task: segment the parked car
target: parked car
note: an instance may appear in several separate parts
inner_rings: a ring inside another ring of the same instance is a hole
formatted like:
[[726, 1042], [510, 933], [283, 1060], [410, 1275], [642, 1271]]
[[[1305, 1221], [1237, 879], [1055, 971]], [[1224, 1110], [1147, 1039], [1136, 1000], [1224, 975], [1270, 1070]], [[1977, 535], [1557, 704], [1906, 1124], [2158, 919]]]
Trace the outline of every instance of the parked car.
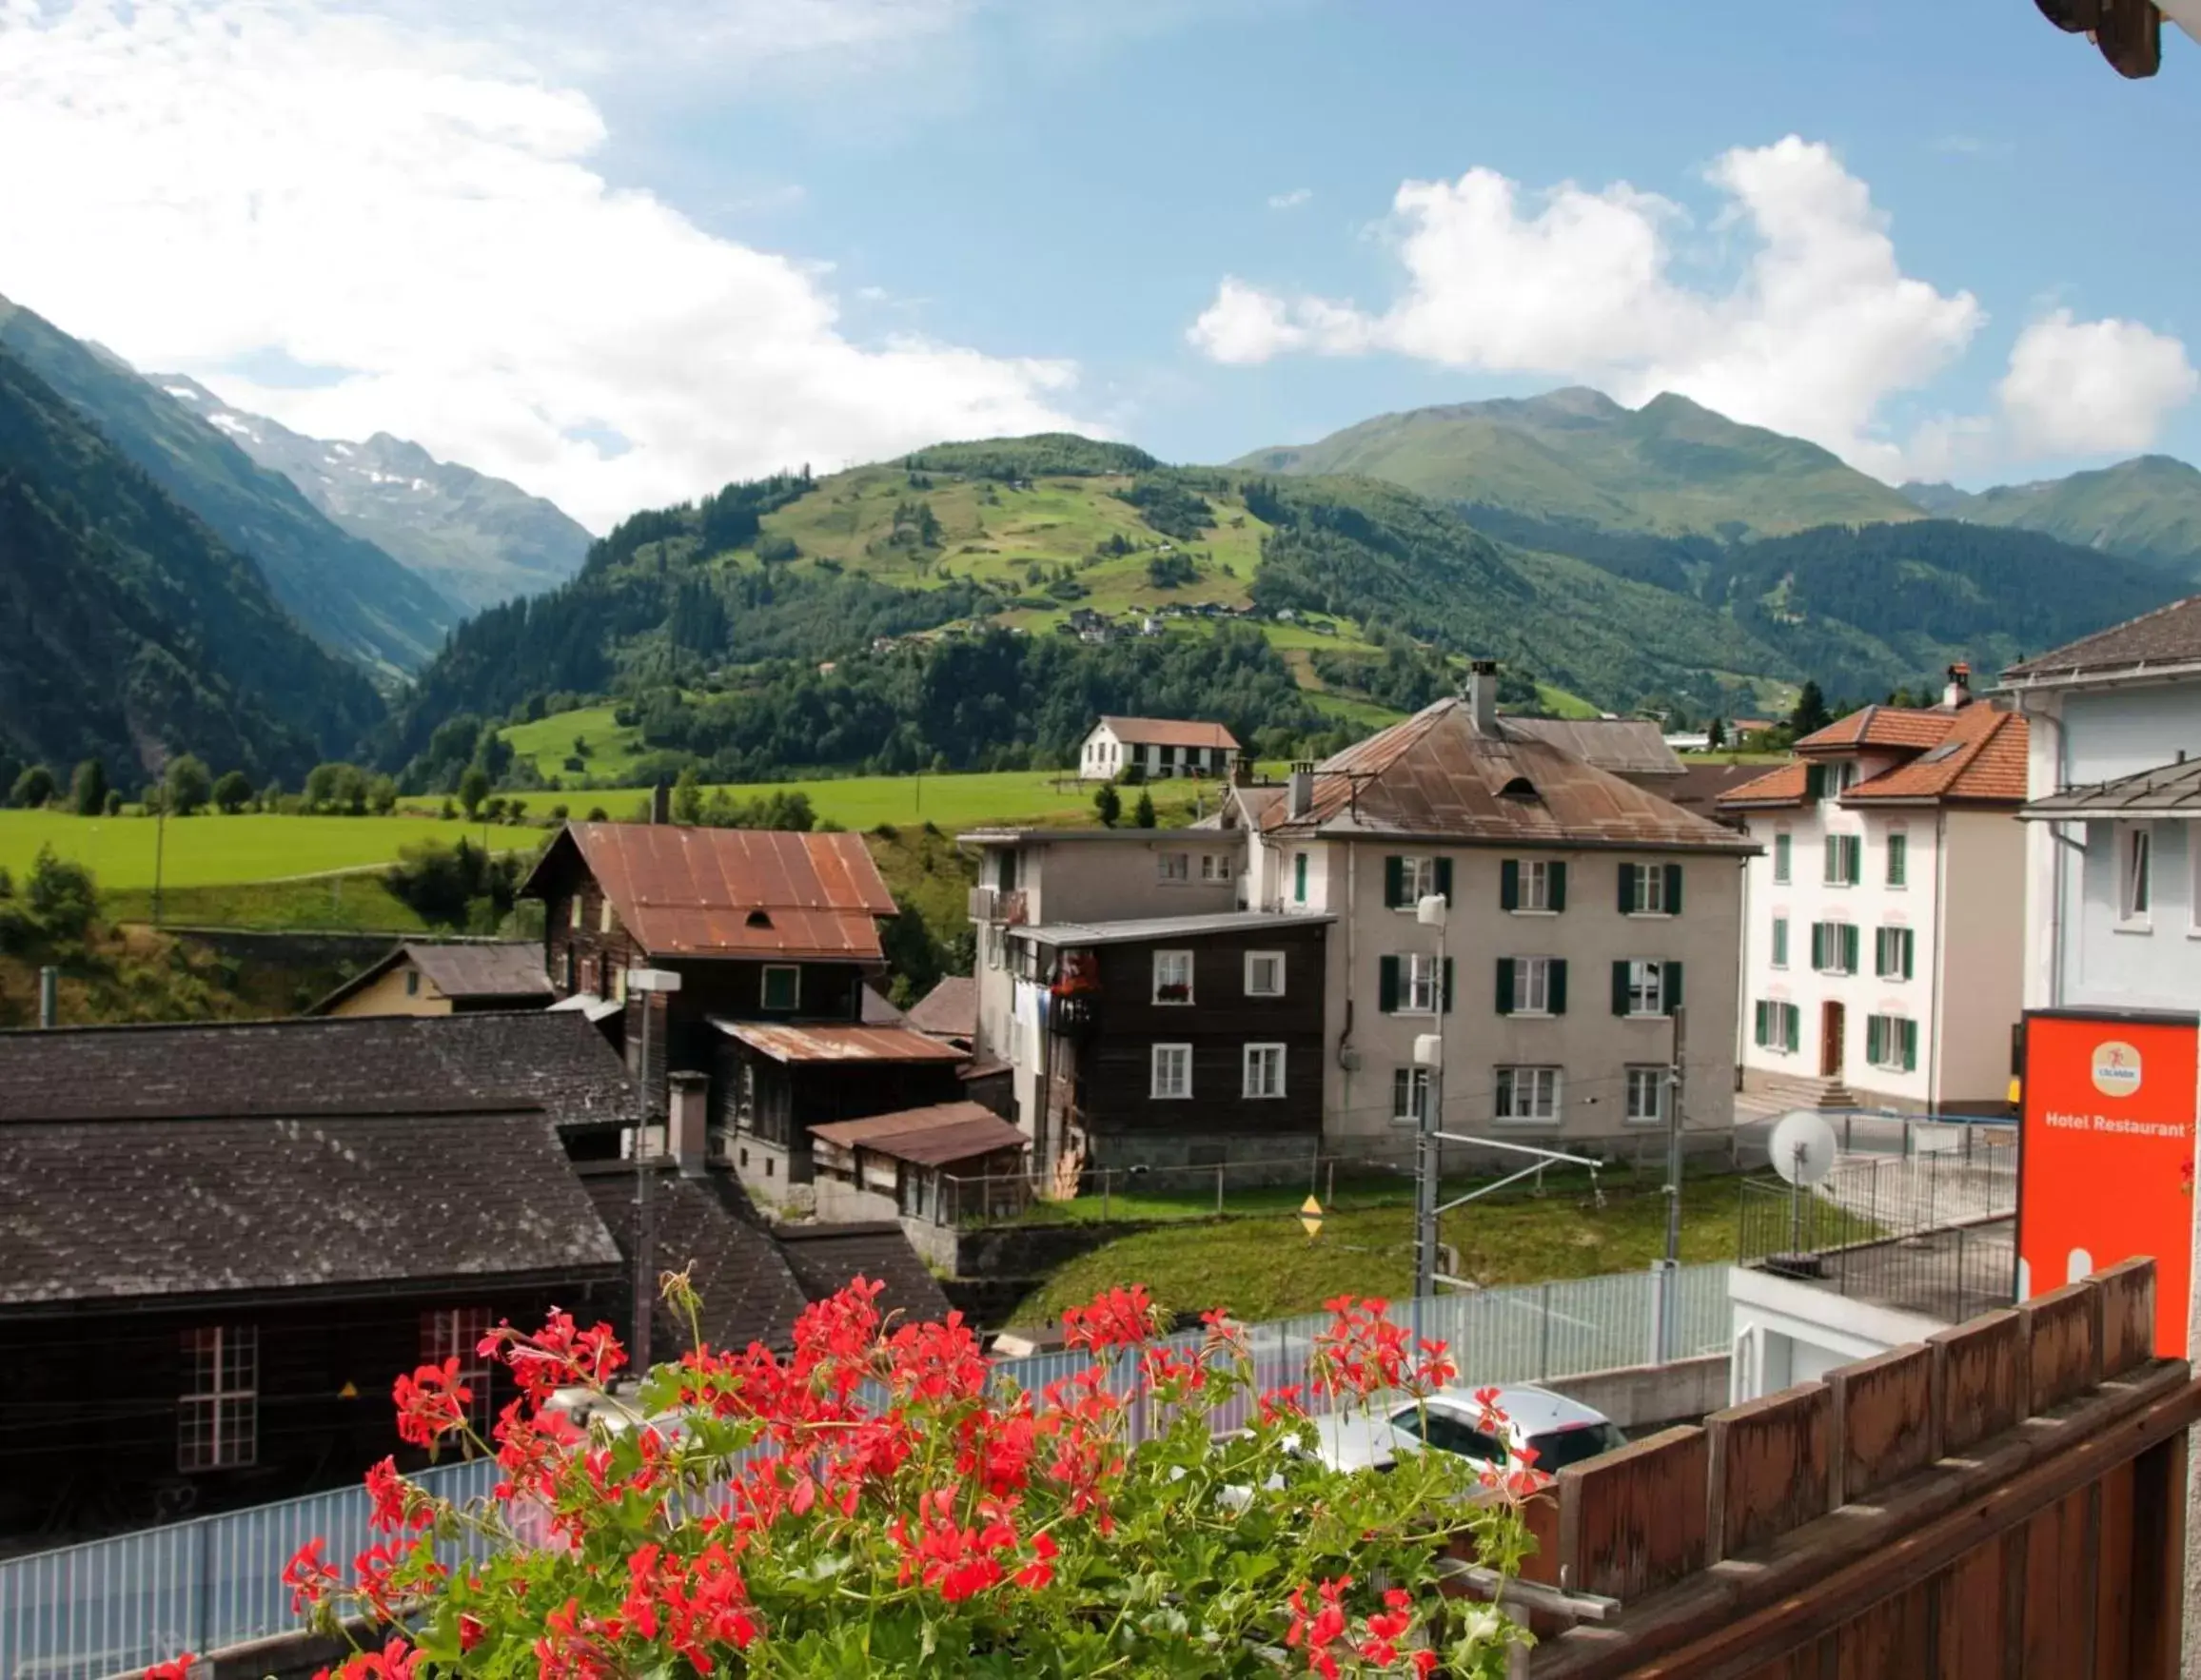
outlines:
[[1407, 1402], [1330, 1415], [1315, 1420], [1316, 1456], [1332, 1469], [1388, 1471], [1403, 1455], [1430, 1447], [1491, 1465], [1519, 1464], [1522, 1447], [1534, 1450], [1536, 1468], [1548, 1474], [1626, 1445], [1625, 1436], [1602, 1413], [1533, 1384], [1499, 1388], [1495, 1406], [1509, 1418], [1509, 1440], [1503, 1441], [1479, 1426], [1483, 1411], [1470, 1389], [1453, 1388], [1439, 1391], [1423, 1403]]

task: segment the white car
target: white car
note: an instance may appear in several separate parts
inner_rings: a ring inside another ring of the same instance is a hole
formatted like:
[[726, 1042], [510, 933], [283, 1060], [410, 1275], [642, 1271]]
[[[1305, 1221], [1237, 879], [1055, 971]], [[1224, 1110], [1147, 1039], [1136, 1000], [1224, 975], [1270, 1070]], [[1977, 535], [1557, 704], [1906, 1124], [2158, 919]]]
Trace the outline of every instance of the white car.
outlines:
[[1471, 1390], [1457, 1387], [1439, 1391], [1421, 1403], [1408, 1401], [1330, 1415], [1315, 1420], [1316, 1456], [1331, 1469], [1387, 1471], [1405, 1455], [1431, 1447], [1492, 1466], [1519, 1465], [1522, 1447], [1535, 1451], [1534, 1468], [1548, 1475], [1627, 1444], [1623, 1433], [1604, 1416], [1567, 1397], [1530, 1384], [1499, 1388], [1495, 1405], [1509, 1420], [1507, 1442], [1479, 1427], [1483, 1410]]

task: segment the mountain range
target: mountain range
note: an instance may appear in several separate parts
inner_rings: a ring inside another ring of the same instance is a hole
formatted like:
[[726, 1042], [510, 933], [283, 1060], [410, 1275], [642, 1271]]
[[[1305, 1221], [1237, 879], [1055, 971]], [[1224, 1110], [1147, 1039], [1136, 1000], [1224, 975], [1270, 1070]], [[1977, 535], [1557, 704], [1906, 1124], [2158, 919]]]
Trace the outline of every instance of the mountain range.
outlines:
[[1919, 508], [1935, 515], [1983, 524], [2036, 530], [2076, 545], [2115, 554], [2161, 567], [2186, 580], [2201, 582], [2201, 470], [2173, 458], [2152, 455], [2060, 479], [1967, 493], [1946, 484], [1906, 484], [1903, 491]]
[[438, 460], [420, 445], [379, 432], [361, 441], [313, 440], [272, 420], [235, 409], [196, 381], [181, 375], [151, 374], [148, 381], [234, 440], [254, 461], [285, 477], [328, 518], [350, 534], [374, 543], [428, 582], [465, 614], [556, 586], [578, 572], [592, 537], [588, 532], [551, 502], [464, 466]]

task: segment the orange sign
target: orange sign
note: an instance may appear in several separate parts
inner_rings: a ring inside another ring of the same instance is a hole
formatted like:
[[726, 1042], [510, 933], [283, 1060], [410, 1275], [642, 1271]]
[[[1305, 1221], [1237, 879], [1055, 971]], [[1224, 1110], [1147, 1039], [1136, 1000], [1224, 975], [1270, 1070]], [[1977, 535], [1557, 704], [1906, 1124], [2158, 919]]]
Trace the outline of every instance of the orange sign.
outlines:
[[2057, 1012], [2026, 1016], [2017, 1243], [2023, 1294], [2036, 1297], [2108, 1265], [2145, 1254], [2157, 1264], [2157, 1354], [2181, 1358], [2187, 1354], [2193, 1234], [2196, 1096], [2201, 1033], [2189, 1018]]

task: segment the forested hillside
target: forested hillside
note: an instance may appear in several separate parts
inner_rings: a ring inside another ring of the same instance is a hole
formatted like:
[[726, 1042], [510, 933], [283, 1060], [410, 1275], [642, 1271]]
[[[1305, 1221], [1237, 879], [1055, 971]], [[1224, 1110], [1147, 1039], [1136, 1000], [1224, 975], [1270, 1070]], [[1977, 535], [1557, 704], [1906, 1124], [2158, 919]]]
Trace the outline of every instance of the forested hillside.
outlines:
[[2139, 457], [2107, 468], [2073, 473], [2063, 479], [1995, 487], [1972, 496], [1944, 484], [1905, 486], [1906, 493], [1923, 508], [1938, 516], [1987, 525], [2034, 530], [2075, 545], [2100, 550], [2158, 567], [2188, 582], [2201, 581], [2201, 471], [2187, 462], [2160, 455]]
[[252, 561], [228, 548], [86, 423], [77, 412], [19, 361], [0, 349], [0, 757], [67, 768], [85, 757], [99, 756], [117, 781], [185, 751], [254, 775], [299, 776], [319, 757], [344, 754], [371, 727], [383, 708], [363, 672], [318, 648], [280, 609]]

